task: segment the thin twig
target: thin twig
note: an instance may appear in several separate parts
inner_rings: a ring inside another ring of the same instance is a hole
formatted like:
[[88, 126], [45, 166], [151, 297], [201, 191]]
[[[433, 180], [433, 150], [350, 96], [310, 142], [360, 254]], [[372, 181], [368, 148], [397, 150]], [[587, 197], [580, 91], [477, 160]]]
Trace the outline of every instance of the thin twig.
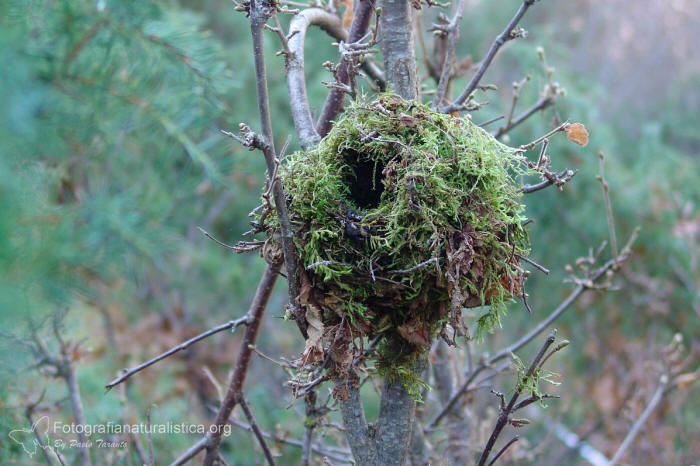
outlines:
[[660, 379], [660, 382], [658, 387], [645, 409], [632, 427], [613, 457], [610, 461], [607, 466], [613, 466], [620, 461], [625, 452], [631, 444], [650, 415], [659, 403], [660, 402], [665, 391], [669, 380], [668, 376], [664, 374]]
[[553, 104], [554, 100], [552, 96], [548, 95], [541, 98], [533, 105], [511, 121], [511, 123], [500, 128], [491, 134], [497, 139], [501, 137], [511, 130], [525, 121], [537, 112], [546, 108]]
[[496, 425], [482, 453], [477, 466], [483, 466], [486, 462], [495, 443], [503, 429], [507, 424], [510, 419], [510, 415], [514, 412], [514, 407], [517, 400], [525, 386], [525, 381], [532, 377], [535, 371], [539, 366], [541, 360], [544, 356], [548, 349], [555, 341], [556, 330], [553, 330], [547, 338], [536, 357], [533, 360], [522, 380], [517, 383], [515, 390], [507, 405], [503, 407], [503, 398], [501, 395], [501, 401], [502, 405], [499, 414]]
[[[338, 89], [331, 88], [325, 100], [316, 125], [316, 129], [321, 137], [325, 136], [330, 130], [334, 121], [342, 108], [345, 97], [345, 93]], [[361, 40], [366, 35], [369, 28], [371, 17], [376, 5], [376, 0], [362, 0], [357, 3], [347, 40], [350, 43], [355, 43]], [[340, 63], [336, 73], [338, 81], [343, 84], [347, 84], [350, 78], [349, 71], [349, 61], [347, 57], [341, 55]]]
[[198, 441], [187, 450], [183, 454], [170, 464], [170, 466], [181, 466], [186, 464], [193, 458], [202, 451], [206, 449], [209, 442], [209, 437], [210, 436], [206, 435]]
[[[468, 389], [470, 385], [478, 374], [484, 370], [490, 367], [496, 362], [508, 356], [528, 343], [543, 331], [575, 302], [583, 293], [592, 288], [584, 283], [579, 283], [569, 296], [553, 311], [544, 319], [540, 322], [529, 332], [512, 344], [501, 350], [485, 361], [474, 368], [467, 379], [455, 392], [448, 402], [446, 403], [428, 425], [428, 428], [435, 428]], [[591, 285], [604, 276], [605, 276], [608, 270], [612, 269], [615, 263], [612, 259], [591, 273], [589, 280]], [[625, 261], [629, 256], [631, 243], [628, 241], [628, 246], [624, 249], [619, 261]]]
[[236, 328], [240, 325], [249, 323], [250, 316], [248, 314], [238, 319], [230, 321], [212, 328], [186, 341], [155, 357], [137, 366], [126, 370], [119, 376], [105, 386], [107, 390], [125, 381], [132, 376], [137, 373], [178, 352], [185, 350], [194, 344], [217, 333]]
[[316, 426], [316, 411], [315, 407], [316, 401], [316, 393], [312, 390], [305, 395], [305, 407], [306, 405], [304, 424], [304, 434], [302, 450], [301, 463], [302, 466], [309, 466], [310, 462], [310, 455], [314, 429]]
[[[337, 454], [322, 448], [314, 444], [311, 445], [311, 450], [315, 453], [322, 456], [327, 456], [328, 458], [346, 463], [350, 454], [350, 450], [343, 450], [343, 452]], [[299, 440], [290, 438], [287, 437], [269, 433], [261, 430], [262, 435], [267, 438], [275, 441], [299, 448], [303, 448], [303, 442]], [[229, 424], [248, 430], [252, 432], [252, 426], [233, 418], [229, 418]]]
[[505, 29], [499, 34], [491, 46], [486, 56], [483, 60], [479, 68], [466, 87], [453, 103], [442, 109], [442, 113], [449, 113], [460, 110], [472, 93], [478, 86], [483, 76], [500, 48], [508, 41], [517, 37], [513, 33], [519, 22], [526, 12], [535, 2], [535, 0], [524, 0], [517, 12], [507, 25]]
[[524, 261], [528, 263], [547, 275], [549, 275], [550, 271], [550, 270], [541, 265], [529, 258], [524, 256], [518, 255], [516, 255], [519, 259]]
[[609, 230], [611, 245], [614, 259], [618, 257], [618, 248], [615, 230], [614, 220], [609, 189], [609, 185], [604, 175], [604, 168], [605, 156], [602, 150], [599, 154], [599, 174], [596, 178], [600, 181], [604, 196], [607, 222]]
[[281, 264], [276, 263], [268, 265], [260, 281], [249, 312], [251, 317], [245, 332], [240, 352], [237, 359], [233, 375], [225, 397], [216, 418], [209, 431], [210, 435], [207, 447], [207, 453], [202, 466], [212, 466], [219, 455], [219, 447], [224, 429], [232, 410], [239, 401], [245, 381], [264, 312], [274, 287]]
[[148, 458], [148, 466], [155, 466], [153, 447], [153, 441], [151, 427], [151, 408], [149, 407], [146, 411], [147, 428], [148, 430], [147, 437], [149, 457]]
[[502, 447], [489, 463], [488, 466], [492, 466], [503, 454], [511, 445], [519, 440], [519, 436], [516, 436], [510, 440], [506, 445]]
[[459, 23], [462, 17], [464, 5], [464, 0], [457, 0], [457, 4], [454, 15], [448, 25], [443, 29], [448, 38], [447, 48], [439, 80], [432, 104], [432, 109], [438, 109], [447, 95], [450, 81], [453, 75], [453, 71], [456, 47], [459, 37]]
[[275, 466], [275, 462], [270, 449], [258, 425], [247, 401], [244, 396], [240, 393], [238, 401], [244, 413], [250, 424], [250, 427], [257, 439], [270, 466]]

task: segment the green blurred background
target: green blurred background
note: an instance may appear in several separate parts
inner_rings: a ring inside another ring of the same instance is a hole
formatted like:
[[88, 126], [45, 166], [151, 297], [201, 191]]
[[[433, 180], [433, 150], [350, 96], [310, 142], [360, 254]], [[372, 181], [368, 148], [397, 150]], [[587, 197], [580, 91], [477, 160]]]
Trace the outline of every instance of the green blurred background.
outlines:
[[[105, 393], [104, 386], [121, 368], [135, 365], [203, 330], [244, 314], [264, 265], [257, 255], [234, 255], [201, 235], [199, 225], [225, 243], [236, 243], [249, 228], [247, 213], [258, 205], [266, 167], [260, 153], [247, 151], [219, 133], [218, 128], [236, 130], [239, 121], [258, 128], [251, 46], [247, 19], [227, 1], [7, 0], [0, 5], [0, 329], [21, 336], [27, 324], [69, 310], [64, 320], [66, 336], [83, 342], [76, 369], [89, 423], [143, 422], [150, 406], [154, 423], [210, 423], [217, 390], [202, 368], [207, 367], [224, 384], [241, 337], [223, 333], [136, 376], [126, 389]], [[541, 0], [522, 22], [530, 35], [505, 47], [483, 80], [500, 88], [482, 98], [491, 103], [472, 117], [477, 123], [508, 112], [512, 83], [531, 73], [532, 80], [521, 93], [521, 110], [533, 103], [544, 80], [535, 47], [543, 46], [557, 82], [568, 91], [566, 97], [507, 136], [510, 145], [520, 145], [547, 131], [554, 116], [586, 124], [591, 141], [585, 149], [555, 138], [550, 148], [554, 167], [580, 170], [562, 192], [551, 189], [528, 196], [533, 258], [553, 271], [549, 277], [533, 275], [528, 283], [532, 317], [515, 302], [502, 330], [472, 348], [478, 353], [496, 350], [532, 326], [569, 293], [564, 267], [608, 237], [602, 192], [596, 179], [599, 149], [607, 154], [606, 175], [610, 183], [618, 237], [621, 244], [638, 225], [643, 229], [632, 260], [615, 280], [617, 292], [587, 294], [556, 326], [571, 345], [555, 365], [563, 377], [560, 401], [552, 402], [537, 424], [520, 433], [530, 441], [506, 461], [522, 464], [588, 464], [548, 433], [555, 421], [580, 434], [606, 455], [613, 454], [654, 387], [662, 348], [679, 331], [689, 352], [700, 337], [700, 53], [696, 45], [700, 8], [695, 0], [580, 0], [568, 2]], [[6, 433], [24, 426], [23, 407], [45, 389], [51, 419], [71, 420], [63, 383], [27, 369], [34, 357], [13, 339], [0, 337], [0, 464], [35, 464], [41, 457], [29, 458]], [[676, 390], [656, 412], [628, 459], [633, 464], [691, 464], [700, 460], [698, 385]], [[286, 373], [266, 359], [254, 359], [246, 387], [262, 428], [299, 438], [303, 429], [298, 406], [291, 408]], [[479, 60], [520, 3], [516, 0], [466, 0], [458, 54]], [[282, 320], [286, 284], [279, 283], [260, 336], [259, 350], [274, 357], [297, 358], [304, 345], [293, 324]], [[293, 131], [278, 40], [266, 35], [273, 121], [278, 148]], [[320, 63], [337, 59], [337, 50], [323, 33], [312, 29], [307, 38], [307, 80], [312, 107], [321, 106], [330, 77]], [[263, 464], [249, 433], [238, 429], [224, 445], [222, 453], [233, 464]], [[197, 439], [193, 435], [154, 436], [157, 464], [167, 463]], [[132, 449], [92, 451], [94, 464], [139, 464]], [[299, 449], [276, 444], [281, 464], [296, 464]], [[512, 377], [502, 377], [494, 385], [505, 391], [512, 387]], [[424, 26], [432, 23], [434, 12], [424, 11]], [[377, 405], [368, 392], [370, 418]]]

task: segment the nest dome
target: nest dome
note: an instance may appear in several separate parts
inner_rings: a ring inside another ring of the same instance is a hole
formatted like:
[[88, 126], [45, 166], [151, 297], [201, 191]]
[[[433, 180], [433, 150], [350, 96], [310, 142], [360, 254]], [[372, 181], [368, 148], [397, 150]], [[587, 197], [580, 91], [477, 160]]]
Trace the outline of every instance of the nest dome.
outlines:
[[[527, 255], [527, 235], [523, 227], [523, 208], [515, 179], [524, 167], [519, 153], [502, 144], [468, 120], [434, 112], [424, 105], [387, 94], [372, 102], [353, 103], [315, 150], [295, 153], [287, 158], [280, 171], [302, 267], [300, 300], [311, 326], [320, 326], [321, 335], [303, 355], [310, 364], [324, 359], [324, 355], [333, 353], [338, 364], [359, 350], [353, 342], [359, 337], [380, 338], [379, 362], [390, 357], [389, 366], [428, 345], [437, 332], [449, 339], [469, 333], [461, 315], [464, 308], [487, 306], [476, 323], [479, 331], [498, 325], [505, 300], [523, 294], [524, 274], [518, 258]], [[267, 222], [271, 239], [278, 227], [273, 215]]]

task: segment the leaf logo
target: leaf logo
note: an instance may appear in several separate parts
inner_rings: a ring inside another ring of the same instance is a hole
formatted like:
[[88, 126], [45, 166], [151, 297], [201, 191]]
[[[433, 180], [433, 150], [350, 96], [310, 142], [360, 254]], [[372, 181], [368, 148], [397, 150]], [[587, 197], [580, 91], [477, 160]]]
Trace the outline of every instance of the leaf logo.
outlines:
[[38, 452], [38, 450], [43, 447], [38, 441], [37, 436], [42, 437], [44, 445], [50, 445], [48, 434], [50, 423], [48, 416], [42, 416], [29, 428], [24, 428], [12, 430], [9, 433], [9, 437], [15, 442], [22, 446], [23, 450], [31, 457]]

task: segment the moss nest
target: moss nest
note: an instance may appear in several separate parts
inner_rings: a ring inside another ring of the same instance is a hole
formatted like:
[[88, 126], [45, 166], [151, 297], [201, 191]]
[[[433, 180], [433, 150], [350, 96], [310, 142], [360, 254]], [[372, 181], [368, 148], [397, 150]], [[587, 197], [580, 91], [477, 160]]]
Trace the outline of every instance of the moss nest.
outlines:
[[[468, 120], [433, 112], [427, 106], [386, 94], [372, 101], [352, 104], [315, 150], [289, 155], [280, 171], [303, 270], [300, 277], [301, 292], [300, 301], [309, 323], [309, 337], [302, 361], [317, 364], [330, 356], [337, 369], [347, 368], [362, 351], [363, 342], [378, 341], [377, 367], [396, 375], [439, 334], [450, 341], [469, 332], [461, 316], [464, 308], [485, 306], [475, 325], [479, 333], [499, 325], [506, 300], [522, 295], [525, 275], [518, 261], [528, 253], [528, 238], [523, 226], [523, 211], [516, 179], [525, 170], [520, 153], [502, 144]], [[279, 227], [273, 215], [266, 224], [271, 239]]]

